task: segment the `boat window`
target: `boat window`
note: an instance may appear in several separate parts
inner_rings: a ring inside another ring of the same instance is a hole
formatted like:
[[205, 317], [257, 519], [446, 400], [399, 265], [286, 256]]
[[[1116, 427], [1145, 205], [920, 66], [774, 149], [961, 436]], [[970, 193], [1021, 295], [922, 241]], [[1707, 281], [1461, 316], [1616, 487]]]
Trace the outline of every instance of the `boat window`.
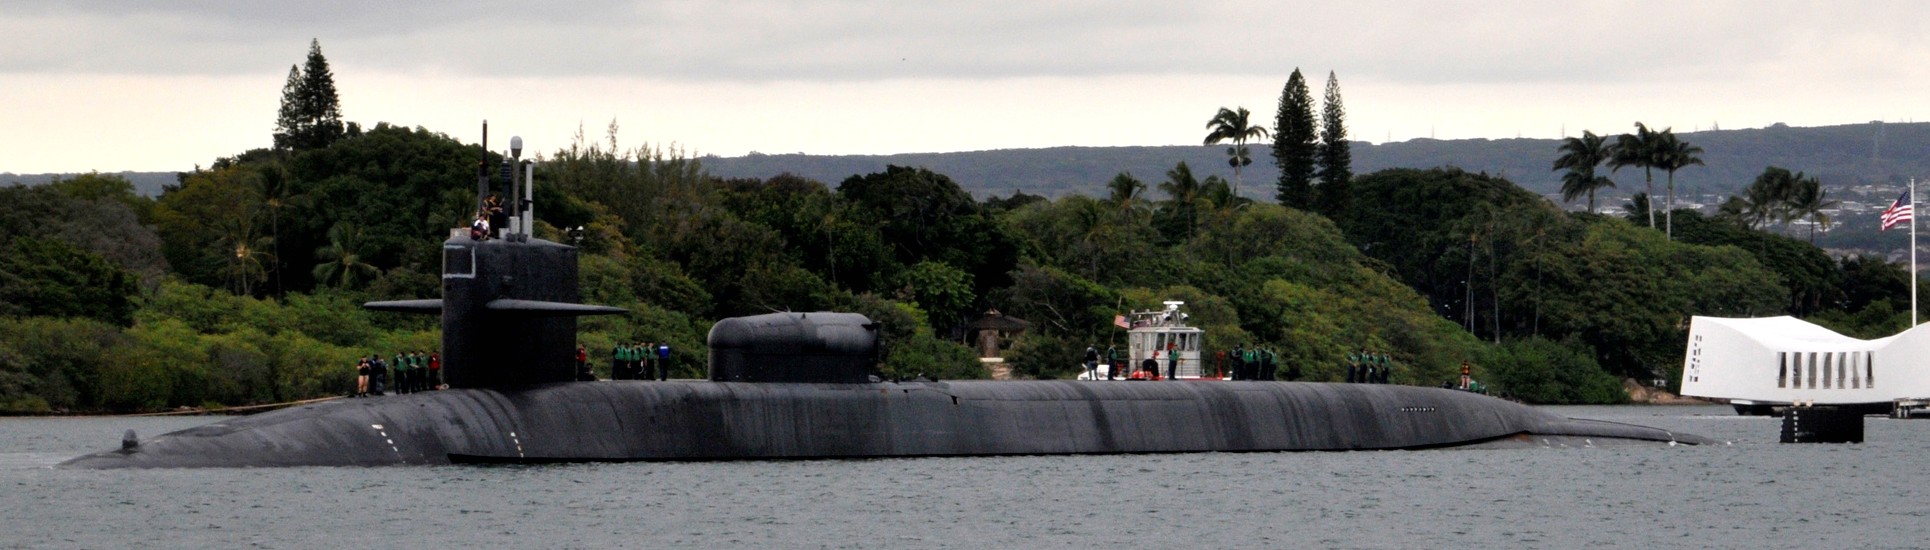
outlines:
[[1778, 352], [1779, 372], [1778, 370], [1777, 385], [1778, 388], [1786, 388], [1789, 368], [1788, 352]]
[[1866, 352], [1865, 373], [1866, 388], [1874, 389], [1874, 368], [1873, 370], [1874, 358], [1873, 351]]
[[1846, 383], [1849, 367], [1847, 363], [1847, 352], [1837, 352], [1837, 388], [1842, 389], [1848, 388]]
[[1803, 387], [1804, 371], [1803, 354], [1799, 352], [1793, 352], [1791, 355], [1791, 388], [1800, 389]]
[[1809, 352], [1807, 359], [1807, 385], [1808, 389], [1816, 389], [1817, 385], [1817, 357], [1815, 352]]
[[1827, 353], [1823, 354], [1822, 373], [1823, 389], [1830, 389], [1832, 385], [1832, 365], [1834, 358], [1834, 354]]
[[1850, 384], [1852, 389], [1861, 389], [1861, 370], [1860, 365], [1857, 365], [1861, 357], [1853, 352], [1847, 355], [1850, 364], [1848, 365], [1850, 372]]
[[1789, 355], [1788, 364], [1790, 372], [1790, 377], [1789, 388], [1802, 388], [1802, 368], [1801, 363], [1803, 354], [1792, 352]]

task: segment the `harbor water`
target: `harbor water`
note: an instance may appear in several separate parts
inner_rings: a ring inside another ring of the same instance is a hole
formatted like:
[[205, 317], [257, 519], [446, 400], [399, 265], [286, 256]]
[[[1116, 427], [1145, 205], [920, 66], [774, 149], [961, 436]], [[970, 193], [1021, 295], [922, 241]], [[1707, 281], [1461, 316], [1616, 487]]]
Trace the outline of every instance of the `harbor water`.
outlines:
[[1562, 415], [1654, 426], [1728, 441], [1721, 445], [1367, 452], [1243, 453], [429, 467], [78, 471], [53, 468], [60, 460], [117, 446], [126, 428], [145, 437], [219, 420], [215, 418], [0, 418], [0, 548], [302, 548], [325, 547], [652, 548], [681, 547], [814, 548], [1490, 547], [1915, 548], [1930, 546], [1930, 421], [1868, 418], [1865, 444], [1778, 444], [1779, 419], [1735, 416], [1726, 406], [1550, 407]]

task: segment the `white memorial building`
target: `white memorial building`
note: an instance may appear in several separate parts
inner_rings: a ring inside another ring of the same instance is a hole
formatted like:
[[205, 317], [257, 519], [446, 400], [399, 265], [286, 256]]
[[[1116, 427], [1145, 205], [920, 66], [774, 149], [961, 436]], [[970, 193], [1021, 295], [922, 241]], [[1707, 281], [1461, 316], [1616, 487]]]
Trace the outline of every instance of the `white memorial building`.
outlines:
[[1820, 326], [1788, 316], [1743, 319], [1696, 316], [1692, 319], [1683, 368], [1682, 395], [1729, 399], [1739, 405], [1813, 403], [1819, 405], [1875, 404], [1930, 397], [1930, 325], [1922, 325], [1893, 336], [1868, 341], [1847, 337]]

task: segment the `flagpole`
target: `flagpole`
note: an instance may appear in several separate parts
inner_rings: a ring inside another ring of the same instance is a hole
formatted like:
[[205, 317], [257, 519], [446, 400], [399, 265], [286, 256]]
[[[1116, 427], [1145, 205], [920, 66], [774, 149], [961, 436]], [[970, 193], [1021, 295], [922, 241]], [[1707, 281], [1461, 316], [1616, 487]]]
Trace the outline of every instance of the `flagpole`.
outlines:
[[1909, 192], [1912, 211], [1911, 216], [1910, 242], [1911, 262], [1909, 281], [1911, 296], [1912, 328], [1918, 326], [1918, 291], [1919, 281], [1917, 268], [1916, 217], [1914, 208], [1917, 201], [1915, 194], [1915, 179], [1911, 178]]

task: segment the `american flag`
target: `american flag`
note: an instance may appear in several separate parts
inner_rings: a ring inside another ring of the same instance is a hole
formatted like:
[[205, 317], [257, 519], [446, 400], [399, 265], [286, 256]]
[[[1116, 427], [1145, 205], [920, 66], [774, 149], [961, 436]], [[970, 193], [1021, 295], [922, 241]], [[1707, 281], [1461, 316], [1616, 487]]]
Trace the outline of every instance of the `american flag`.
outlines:
[[1910, 192], [1906, 191], [1888, 208], [1881, 215], [1881, 230], [1885, 231], [1901, 223], [1913, 221], [1913, 206]]
[[1114, 321], [1114, 325], [1123, 328], [1130, 328], [1130, 324], [1128, 323], [1125, 315], [1116, 315]]

